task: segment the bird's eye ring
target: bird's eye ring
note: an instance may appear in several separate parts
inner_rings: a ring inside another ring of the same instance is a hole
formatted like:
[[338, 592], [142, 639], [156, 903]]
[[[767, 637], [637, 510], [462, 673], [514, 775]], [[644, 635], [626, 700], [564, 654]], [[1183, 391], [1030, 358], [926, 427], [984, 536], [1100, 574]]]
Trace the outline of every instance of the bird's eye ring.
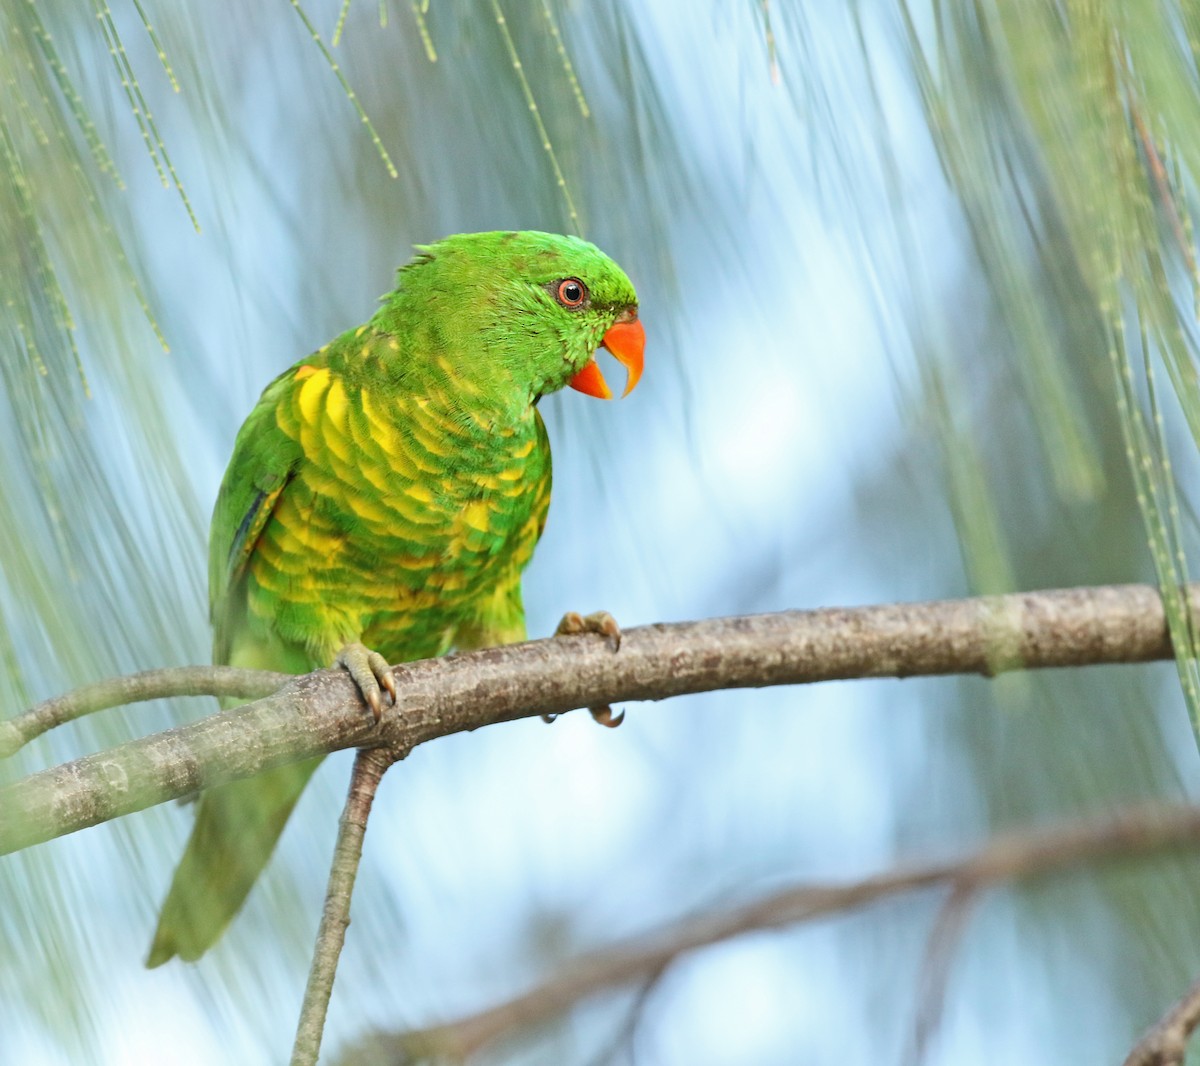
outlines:
[[586, 285], [578, 279], [573, 277], [561, 280], [555, 285], [554, 292], [556, 298], [561, 305], [569, 309], [577, 308], [583, 305], [588, 297], [588, 291]]

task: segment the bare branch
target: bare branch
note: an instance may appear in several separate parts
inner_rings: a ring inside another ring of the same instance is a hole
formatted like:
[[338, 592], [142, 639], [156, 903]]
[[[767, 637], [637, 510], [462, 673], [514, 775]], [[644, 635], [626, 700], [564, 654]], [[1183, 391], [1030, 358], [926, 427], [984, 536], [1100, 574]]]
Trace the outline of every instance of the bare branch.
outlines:
[[940, 1024], [953, 956], [965, 932], [970, 918], [985, 886], [977, 882], [960, 880], [956, 881], [940, 910], [929, 934], [918, 983], [918, 999], [912, 1046], [906, 1060], [912, 1066], [919, 1066], [923, 1062], [930, 1043]]
[[660, 970], [651, 974], [642, 981], [641, 987], [637, 989], [633, 1001], [627, 1009], [623, 1020], [618, 1030], [606, 1047], [602, 1047], [596, 1056], [591, 1060], [592, 1066], [606, 1066], [617, 1061], [622, 1050], [627, 1050], [629, 1062], [635, 1062], [634, 1049], [636, 1038], [648, 1004], [657, 988], [664, 971]]
[[1183, 1066], [1189, 1041], [1200, 1022], [1200, 980], [1199, 978], [1156, 1024], [1145, 1034], [1126, 1059], [1123, 1066]]
[[227, 666], [185, 666], [151, 670], [92, 683], [40, 703], [14, 718], [0, 722], [0, 758], [8, 757], [35, 738], [64, 723], [110, 708], [160, 698], [203, 695], [221, 698], [258, 699], [275, 691], [293, 678], [289, 674]]
[[327, 1011], [346, 930], [350, 923], [350, 903], [361, 855], [368, 818], [379, 783], [384, 773], [401, 755], [386, 749], [361, 749], [356, 758], [346, 802], [341, 818], [322, 915], [298, 1024], [291, 1061], [292, 1066], [315, 1066], [318, 1059]]
[[[388, 714], [377, 728], [344, 670], [324, 670], [300, 677], [262, 700], [39, 773], [0, 790], [0, 854], [14, 850], [280, 764], [348, 747], [386, 746], [405, 751], [436, 737], [509, 720], [631, 700], [654, 700], [699, 691], [792, 684], [859, 677], [901, 677], [1146, 661], [1169, 658], [1172, 652], [1160, 596], [1151, 586], [1111, 586], [926, 603], [788, 612], [627, 629], [619, 653], [595, 636], [562, 637], [397, 666], [400, 713]], [[1190, 587], [1191, 600], [1200, 611], [1200, 586]]]
[[[1049, 875], [1087, 863], [1117, 860], [1200, 843], [1200, 807], [1158, 806], [1129, 809], [1114, 816], [997, 836], [974, 854], [952, 861], [902, 867], [857, 882], [827, 886], [799, 886], [734, 909], [703, 914], [574, 960], [526, 993], [488, 1009], [439, 1026], [396, 1034], [374, 1034], [369, 1041], [374, 1053], [401, 1061], [424, 1056], [462, 1061], [501, 1038], [559, 1016], [588, 996], [659, 974], [681, 955], [742, 934], [794, 924], [835, 913], [847, 912], [877, 900], [943, 884], [965, 899], [1000, 883]], [[1200, 1020], [1200, 981], [1160, 1025], [1185, 1037]], [[1183, 1060], [1130, 1057], [1125, 1066], [1154, 1066]], [[966, 915], [966, 908], [956, 905], [952, 923]], [[942, 931], [943, 940], [957, 938], [958, 930]]]

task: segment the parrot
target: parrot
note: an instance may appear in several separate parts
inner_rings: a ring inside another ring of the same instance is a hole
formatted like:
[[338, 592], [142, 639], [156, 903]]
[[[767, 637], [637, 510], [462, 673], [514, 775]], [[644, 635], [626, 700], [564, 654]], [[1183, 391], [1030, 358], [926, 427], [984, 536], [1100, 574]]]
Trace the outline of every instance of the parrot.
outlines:
[[[397, 696], [390, 664], [526, 639], [521, 577], [545, 525], [551, 490], [551, 453], [538, 400], [566, 386], [602, 400], [613, 396], [594, 354], [602, 346], [626, 368], [626, 396], [642, 376], [645, 337], [633, 284], [612, 259], [584, 239], [530, 230], [456, 234], [422, 247], [396, 274], [396, 285], [367, 322], [342, 334], [271, 381], [239, 430], [213, 511], [209, 546], [209, 593], [214, 663], [298, 673], [338, 664], [349, 672], [378, 721], [385, 692]], [[199, 797], [194, 826], [163, 903], [146, 964], [153, 968], [176, 956], [193, 962], [213, 945], [236, 915], [266, 863], [307, 781], [321, 761], [319, 757], [206, 790]], [[612, 633], [612, 618], [601, 611], [583, 626]], [[570, 614], [572, 632], [580, 628], [580, 615]]]

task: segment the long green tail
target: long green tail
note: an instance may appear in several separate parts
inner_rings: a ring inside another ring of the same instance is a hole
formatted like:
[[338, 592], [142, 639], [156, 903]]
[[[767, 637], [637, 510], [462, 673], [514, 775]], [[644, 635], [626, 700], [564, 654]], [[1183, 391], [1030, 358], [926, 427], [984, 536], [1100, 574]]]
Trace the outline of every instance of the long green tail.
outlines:
[[303, 789], [320, 762], [319, 758], [282, 766], [255, 776], [206, 790], [200, 799], [195, 825], [164, 902], [146, 964], [155, 968], [176, 955], [188, 961], [196, 960], [215, 943], [240, 908], [256, 879], [264, 868]]

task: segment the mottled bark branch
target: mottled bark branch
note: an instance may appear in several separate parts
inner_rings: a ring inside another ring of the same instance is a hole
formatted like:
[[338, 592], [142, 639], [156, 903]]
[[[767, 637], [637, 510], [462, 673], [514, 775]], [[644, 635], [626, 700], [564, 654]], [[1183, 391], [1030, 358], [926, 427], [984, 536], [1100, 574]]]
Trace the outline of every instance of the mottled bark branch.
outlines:
[[1188, 1044], [1200, 1022], [1200, 980], [1199, 978], [1153, 1027], [1144, 1035], [1125, 1060], [1124, 1066], [1184, 1066]]
[[[500, 1039], [563, 1014], [585, 998], [605, 990], [641, 981], [660, 973], [682, 955], [742, 934], [796, 924], [834, 913], [847, 912], [882, 899], [917, 890], [940, 886], [965, 899], [997, 884], [1049, 875], [1090, 863], [1132, 858], [1179, 847], [1200, 845], [1200, 808], [1185, 805], [1133, 808], [1113, 816], [998, 836], [975, 853], [955, 860], [902, 867], [863, 880], [837, 885], [802, 885], [740, 907], [706, 913], [595, 952], [564, 965], [541, 984], [508, 1001], [445, 1024], [418, 1031], [372, 1035], [368, 1041], [373, 1054], [403, 1062], [423, 1055], [439, 1061], [462, 1061]], [[1200, 1017], [1200, 988], [1193, 988], [1160, 1025], [1167, 1036], [1153, 1046], [1182, 1047]], [[1182, 1062], [1182, 1058], [1130, 1058], [1125, 1066]], [[353, 1049], [342, 1058], [354, 1062]]]
[[[619, 653], [595, 636], [563, 637], [398, 666], [399, 708], [376, 727], [344, 671], [326, 670], [299, 677], [265, 699], [39, 773], [0, 790], [0, 855], [284, 762], [351, 747], [382, 746], [404, 751], [436, 737], [518, 718], [633, 700], [654, 700], [693, 692], [864, 677], [901, 677], [1149, 661], [1172, 655], [1160, 594], [1150, 586], [1111, 586], [926, 603], [791, 612], [642, 627], [625, 631]], [[1191, 600], [1200, 609], [1200, 586], [1191, 587]]]
[[168, 697], [207, 695], [220, 698], [257, 699], [276, 691], [292, 677], [288, 674], [226, 666], [185, 666], [158, 669], [92, 683], [42, 702], [13, 718], [0, 722], [0, 758], [8, 757], [35, 738], [58, 726], [96, 712], [119, 706]]
[[386, 770], [399, 758], [399, 754], [383, 749], [366, 749], [359, 752], [356, 758], [346, 801], [342, 814], [320, 923], [299, 1019], [290, 1066], [313, 1066], [317, 1063], [337, 966], [349, 924], [351, 897], [361, 857], [367, 822], [378, 786]]

